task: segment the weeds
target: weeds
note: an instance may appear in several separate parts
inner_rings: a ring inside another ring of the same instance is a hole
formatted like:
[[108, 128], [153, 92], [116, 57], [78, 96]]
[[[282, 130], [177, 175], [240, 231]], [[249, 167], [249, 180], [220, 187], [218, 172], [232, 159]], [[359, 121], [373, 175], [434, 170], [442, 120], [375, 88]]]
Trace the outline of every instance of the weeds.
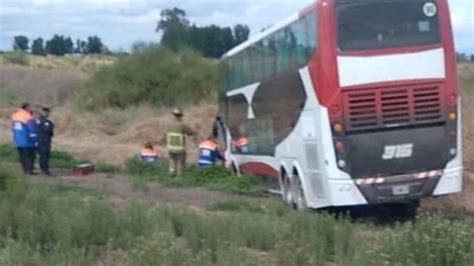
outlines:
[[126, 172], [132, 176], [132, 180], [137, 188], [146, 186], [146, 182], [155, 181], [162, 183], [169, 186], [180, 187], [202, 186], [212, 189], [238, 193], [243, 193], [247, 194], [252, 193], [257, 194], [263, 192], [263, 188], [253, 177], [245, 176], [237, 177], [232, 172], [225, 168], [217, 167], [202, 169], [193, 166], [186, 169], [181, 177], [170, 177], [168, 170], [169, 161], [163, 160], [158, 164], [153, 164], [142, 162], [137, 158], [131, 158], [126, 163]]
[[158, 45], [151, 45], [135, 52], [131, 56], [122, 58], [115, 64], [98, 70], [94, 75], [78, 92], [76, 99], [78, 106], [92, 111], [114, 107], [121, 108], [138, 105], [142, 103], [150, 103], [156, 106], [167, 106], [181, 104], [196, 104], [203, 100], [214, 100], [216, 95], [217, 66], [215, 62], [189, 50], [175, 52]]
[[378, 228], [368, 225], [353, 223], [324, 214], [294, 212], [276, 203], [266, 206], [252, 206], [245, 203], [231, 202], [214, 205], [220, 212], [217, 216], [212, 212], [204, 214], [183, 208], [173, 207], [158, 208], [142, 203], [135, 203], [121, 212], [117, 212], [107, 203], [83, 191], [36, 185], [35, 187], [21, 186], [14, 190], [0, 193], [0, 265], [105, 265], [107, 261], [119, 261], [123, 265], [180, 265], [358, 265], [468, 265], [474, 258], [474, 220], [468, 218], [462, 222], [454, 222], [437, 217], [427, 216], [419, 217], [416, 223], [401, 224], [391, 228]]

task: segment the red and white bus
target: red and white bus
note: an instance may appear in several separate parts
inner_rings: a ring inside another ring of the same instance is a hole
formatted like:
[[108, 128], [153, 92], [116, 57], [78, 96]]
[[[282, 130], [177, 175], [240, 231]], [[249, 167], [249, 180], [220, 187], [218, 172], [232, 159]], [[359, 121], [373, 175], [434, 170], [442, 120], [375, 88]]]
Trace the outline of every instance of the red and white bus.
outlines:
[[280, 192], [289, 204], [301, 209], [391, 203], [417, 203], [422, 198], [456, 193], [462, 190], [463, 173], [460, 108], [453, 37], [447, 0], [320, 0], [298, 13], [264, 31], [224, 55], [220, 67], [220, 113], [227, 130], [227, 157], [236, 171], [263, 176], [272, 190]]

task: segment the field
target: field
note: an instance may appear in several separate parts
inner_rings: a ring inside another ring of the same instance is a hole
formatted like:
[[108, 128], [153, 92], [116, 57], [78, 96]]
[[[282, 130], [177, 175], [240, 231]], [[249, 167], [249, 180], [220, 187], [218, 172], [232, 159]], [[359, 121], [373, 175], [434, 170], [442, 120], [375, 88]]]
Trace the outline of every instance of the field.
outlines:
[[[99, 110], [87, 111], [80, 107], [75, 97], [86, 86], [100, 86], [88, 82], [95, 75], [94, 71], [86, 70], [55, 58], [53, 63], [70, 67], [46, 67], [39, 65], [19, 66], [3, 62], [0, 67], [0, 245], [0, 265], [296, 265], [469, 265], [474, 259], [474, 118], [474, 64], [459, 65], [459, 78], [463, 96], [463, 122], [465, 165], [465, 191], [453, 197], [424, 200], [420, 216], [415, 221], [401, 222], [373, 213], [351, 216], [339, 212], [337, 216], [322, 212], [299, 213], [288, 209], [278, 200], [264, 193], [252, 178], [232, 179], [223, 168], [205, 172], [190, 168], [183, 179], [172, 179], [166, 175], [166, 164], [157, 169], [140, 165], [132, 159], [138, 152], [143, 142], [150, 140], [160, 145], [166, 128], [170, 122], [169, 107], [164, 105], [159, 107], [146, 102], [121, 108], [110, 106]], [[6, 145], [1, 145], [10, 141], [8, 116], [15, 108], [15, 104], [26, 99], [39, 104], [51, 103], [54, 107], [53, 119], [58, 127], [55, 149], [67, 152], [55, 153], [54, 165], [59, 178], [19, 177], [14, 152]], [[199, 102], [185, 108], [187, 123], [198, 129], [200, 138], [207, 136], [217, 107], [207, 102]], [[98, 173], [88, 177], [75, 177], [70, 175], [70, 166], [83, 161], [94, 161], [98, 166]], [[116, 68], [107, 70], [116, 73], [121, 71]]]

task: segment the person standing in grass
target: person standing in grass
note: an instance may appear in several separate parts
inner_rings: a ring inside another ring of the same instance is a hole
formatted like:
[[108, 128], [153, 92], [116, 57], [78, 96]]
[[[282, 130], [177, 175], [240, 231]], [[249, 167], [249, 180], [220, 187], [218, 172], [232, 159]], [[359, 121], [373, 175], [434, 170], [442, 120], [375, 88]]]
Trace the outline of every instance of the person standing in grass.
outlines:
[[52, 139], [54, 136], [54, 124], [49, 119], [50, 113], [50, 109], [42, 106], [40, 116], [37, 122], [38, 124], [38, 150], [40, 167], [43, 174], [51, 176], [49, 165], [52, 143]]
[[182, 173], [186, 163], [186, 158], [187, 154], [186, 149], [186, 139], [188, 136], [192, 136], [196, 138], [195, 132], [188, 126], [182, 121], [184, 114], [181, 109], [175, 108], [172, 113], [174, 117], [173, 123], [168, 130], [166, 136], [167, 148], [169, 153], [170, 159], [170, 166], [169, 171], [172, 176], [180, 176]]
[[14, 144], [17, 149], [20, 161], [24, 174], [35, 175], [34, 169], [34, 165], [35, 151], [37, 144], [37, 138], [36, 123], [32, 115], [31, 105], [29, 103], [25, 103], [21, 105], [19, 110], [12, 114], [11, 119], [11, 126]]

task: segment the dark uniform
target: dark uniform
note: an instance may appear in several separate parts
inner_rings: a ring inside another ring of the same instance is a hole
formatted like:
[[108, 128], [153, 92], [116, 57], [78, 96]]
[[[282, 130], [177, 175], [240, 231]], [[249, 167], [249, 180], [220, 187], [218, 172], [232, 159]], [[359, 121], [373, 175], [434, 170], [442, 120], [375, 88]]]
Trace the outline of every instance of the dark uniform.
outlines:
[[50, 175], [49, 161], [51, 150], [52, 139], [54, 135], [54, 125], [46, 116], [41, 116], [39, 120], [37, 129], [38, 133], [38, 152], [40, 157], [39, 161], [41, 170], [44, 174]]

